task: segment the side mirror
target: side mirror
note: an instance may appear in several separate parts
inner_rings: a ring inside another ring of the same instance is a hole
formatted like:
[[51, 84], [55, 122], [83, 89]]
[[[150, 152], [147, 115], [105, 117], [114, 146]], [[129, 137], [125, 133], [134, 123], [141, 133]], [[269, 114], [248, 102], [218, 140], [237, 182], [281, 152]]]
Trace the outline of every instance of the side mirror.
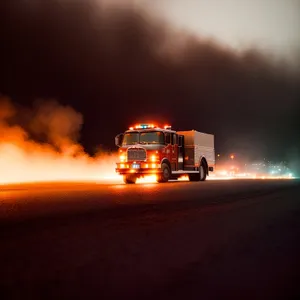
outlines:
[[118, 134], [115, 138], [115, 144], [117, 147], [121, 147], [123, 139], [124, 134]]

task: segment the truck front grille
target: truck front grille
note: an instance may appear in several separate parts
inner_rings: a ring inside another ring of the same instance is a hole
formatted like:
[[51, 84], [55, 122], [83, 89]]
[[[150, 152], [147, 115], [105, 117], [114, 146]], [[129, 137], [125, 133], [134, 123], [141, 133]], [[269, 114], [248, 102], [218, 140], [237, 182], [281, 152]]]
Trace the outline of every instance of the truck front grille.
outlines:
[[145, 161], [146, 159], [146, 150], [142, 148], [129, 148], [127, 152], [127, 160], [128, 162], [133, 161]]

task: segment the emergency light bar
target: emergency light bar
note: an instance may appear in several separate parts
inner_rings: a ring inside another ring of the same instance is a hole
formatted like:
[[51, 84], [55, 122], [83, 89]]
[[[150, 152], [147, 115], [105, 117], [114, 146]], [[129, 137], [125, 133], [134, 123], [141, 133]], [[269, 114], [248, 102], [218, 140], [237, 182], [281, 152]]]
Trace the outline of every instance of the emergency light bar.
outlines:
[[156, 126], [152, 124], [140, 124], [133, 127], [128, 128], [131, 130], [136, 129], [142, 129], [155, 128]]
[[[152, 124], [140, 124], [129, 128], [130, 130], [139, 129], [157, 128], [157, 126]], [[170, 125], [166, 125], [165, 127], [164, 125], [164, 129], [171, 130], [171, 126]]]

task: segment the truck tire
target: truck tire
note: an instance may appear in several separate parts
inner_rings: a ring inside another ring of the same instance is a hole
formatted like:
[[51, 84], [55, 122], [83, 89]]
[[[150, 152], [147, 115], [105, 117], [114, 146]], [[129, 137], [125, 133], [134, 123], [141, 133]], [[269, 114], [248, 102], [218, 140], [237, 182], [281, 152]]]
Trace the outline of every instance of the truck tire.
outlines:
[[125, 184], [135, 184], [137, 179], [138, 178], [134, 175], [130, 174], [131, 175], [125, 175], [123, 176], [123, 180]]
[[200, 181], [205, 181], [206, 179], [207, 171], [205, 167], [205, 163], [204, 165], [201, 161], [201, 164], [199, 168], [199, 177]]
[[163, 163], [161, 168], [162, 170], [162, 174], [159, 175], [158, 178], [157, 182], [162, 183], [166, 182], [170, 179], [171, 175], [170, 167], [169, 167], [167, 163]]
[[202, 160], [199, 167], [199, 172], [195, 174], [189, 174], [189, 180], [193, 182], [198, 181], [205, 181], [206, 179], [206, 173], [205, 162], [204, 164]]

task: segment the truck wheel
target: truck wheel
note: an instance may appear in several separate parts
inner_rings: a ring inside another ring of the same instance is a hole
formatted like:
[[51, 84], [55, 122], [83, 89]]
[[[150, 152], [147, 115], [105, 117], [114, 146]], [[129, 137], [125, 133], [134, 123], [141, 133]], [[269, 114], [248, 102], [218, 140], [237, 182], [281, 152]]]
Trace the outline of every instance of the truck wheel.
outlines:
[[206, 173], [207, 175], [206, 171], [206, 168], [205, 168], [203, 163], [201, 161], [201, 164], [199, 168], [199, 173], [200, 181], [205, 181], [206, 179]]
[[205, 166], [203, 162], [201, 162], [199, 169], [199, 173], [193, 174], [189, 174], [189, 180], [193, 182], [198, 181], [205, 181], [206, 179], [206, 170]]
[[163, 163], [161, 169], [162, 167], [162, 175], [161, 173], [158, 177], [158, 180], [156, 180], [160, 183], [166, 182], [170, 179], [171, 173], [170, 169], [168, 165], [169, 164]]
[[124, 183], [127, 184], [135, 184], [137, 179], [138, 178], [134, 175], [124, 175], [123, 178]]

